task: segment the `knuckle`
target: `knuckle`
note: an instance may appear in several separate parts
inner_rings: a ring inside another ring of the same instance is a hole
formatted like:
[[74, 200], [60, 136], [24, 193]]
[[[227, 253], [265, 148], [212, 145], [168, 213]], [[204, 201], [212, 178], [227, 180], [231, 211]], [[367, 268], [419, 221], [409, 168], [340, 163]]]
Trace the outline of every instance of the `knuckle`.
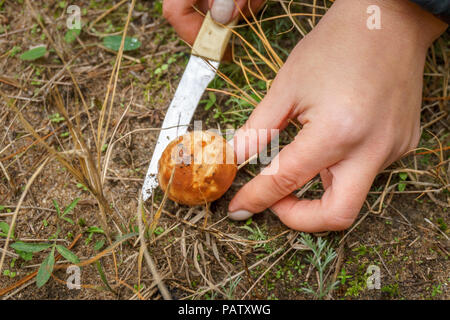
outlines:
[[363, 124], [367, 123], [360, 111], [356, 110], [347, 106], [335, 107], [336, 112], [332, 113], [329, 118], [330, 120], [325, 123], [324, 124], [328, 133], [328, 140], [334, 144], [345, 145], [353, 145], [359, 143], [364, 137], [366, 133], [366, 126]]
[[337, 212], [329, 211], [324, 215], [325, 223], [327, 225], [327, 229], [330, 231], [340, 231], [348, 229], [353, 223], [355, 219], [354, 217], [355, 215], [355, 210], [353, 209], [345, 209]]
[[163, 17], [170, 22], [173, 21], [173, 18], [175, 10], [177, 5], [176, 0], [164, 0], [163, 2], [163, 6], [162, 10], [163, 14]]
[[363, 122], [360, 121], [359, 117], [351, 114], [349, 114], [338, 122], [335, 128], [333, 137], [339, 144], [346, 145], [353, 145], [359, 142], [362, 138], [364, 136], [362, 124]]
[[280, 172], [278, 174], [269, 176], [271, 179], [272, 185], [276, 191], [283, 195], [286, 195], [298, 188], [298, 184], [297, 179], [294, 175], [288, 173]]

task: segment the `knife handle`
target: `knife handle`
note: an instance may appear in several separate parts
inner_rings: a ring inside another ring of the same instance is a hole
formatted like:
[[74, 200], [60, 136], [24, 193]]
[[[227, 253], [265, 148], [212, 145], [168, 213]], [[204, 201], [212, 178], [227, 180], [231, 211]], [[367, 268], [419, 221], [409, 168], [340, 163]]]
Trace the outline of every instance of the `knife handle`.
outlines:
[[238, 19], [233, 20], [227, 26], [223, 26], [214, 21], [211, 16], [209, 11], [206, 16], [196, 39], [193, 46], [192, 50], [192, 54], [211, 60], [220, 62], [223, 56], [228, 44], [230, 38], [232, 33], [231, 28], [237, 24]]

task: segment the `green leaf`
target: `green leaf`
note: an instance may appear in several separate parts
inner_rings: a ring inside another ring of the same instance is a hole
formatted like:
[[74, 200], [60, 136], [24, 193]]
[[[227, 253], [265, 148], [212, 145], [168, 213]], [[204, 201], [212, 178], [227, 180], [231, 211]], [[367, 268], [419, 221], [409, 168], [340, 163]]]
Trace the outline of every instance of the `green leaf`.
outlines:
[[[119, 51], [120, 45], [121, 45], [122, 37], [121, 35], [117, 35], [113, 36], [108, 36], [104, 38], [103, 39], [103, 45], [108, 48], [115, 51]], [[124, 51], [131, 51], [140, 48], [141, 44], [141, 42], [136, 38], [127, 36], [125, 39], [124, 46]]]
[[66, 43], [70, 43], [74, 42], [79, 35], [80, 35], [81, 31], [81, 29], [69, 29], [65, 34], [64, 39]]
[[56, 245], [56, 248], [59, 253], [66, 259], [74, 264], [76, 264], [80, 262], [77, 256], [68, 249], [63, 246], [59, 245]]
[[[1, 233], [0, 231], [0, 236], [7, 237], [7, 235], [9, 231], [9, 225], [5, 222], [1, 221], [3, 222], [0, 222], [0, 227]], [[12, 232], [11, 237], [14, 238], [14, 232]]]
[[160, 15], [162, 15], [163, 10], [162, 1], [160, 0], [156, 1], [155, 1], [153, 5], [154, 6], [154, 10]]
[[47, 52], [46, 48], [45, 46], [41, 46], [29, 50], [24, 53], [20, 56], [20, 59], [25, 61], [29, 61], [38, 59], [44, 56]]
[[32, 253], [40, 252], [49, 248], [53, 245], [45, 243], [26, 243], [18, 241], [10, 245], [13, 249], [25, 252]]
[[404, 181], [408, 178], [408, 174], [406, 172], [403, 172], [399, 173], [399, 176], [402, 181]]
[[400, 191], [400, 192], [404, 191], [406, 187], [406, 183], [400, 182], [398, 185], [398, 191]]
[[96, 242], [94, 246], [94, 250], [99, 251], [104, 245], [105, 241], [104, 240], [100, 240]]
[[38, 273], [36, 277], [36, 283], [38, 287], [39, 288], [43, 286], [49, 279], [53, 270], [55, 261], [54, 254], [55, 248], [54, 246], [50, 254], [45, 258], [40, 267], [38, 271]]
[[55, 199], [52, 200], [52, 201], [55, 208], [57, 212], [58, 217], [62, 216], [61, 215], [61, 213], [59, 205]]
[[158, 226], [154, 231], [155, 234], [158, 235], [162, 234], [164, 231], [164, 229], [160, 226]]
[[101, 228], [94, 226], [90, 227], [86, 230], [86, 232], [91, 233], [97, 233], [104, 234], [104, 232]]
[[239, 228], [249, 231], [250, 233], [254, 233], [256, 231], [254, 230], [250, 227], [247, 225], [244, 226], [242, 226]]
[[32, 252], [26, 252], [18, 250], [16, 250], [16, 252], [23, 260], [28, 261], [32, 260], [33, 254]]
[[75, 198], [70, 205], [66, 207], [62, 215], [63, 218], [67, 213], [68, 213], [74, 209], [74, 208], [77, 204], [80, 199], [81, 198]]
[[258, 88], [261, 90], [265, 90], [267, 85], [265, 81], [261, 80], [260, 79], [257, 83]]
[[81, 188], [85, 191], [88, 191], [87, 187], [85, 186], [81, 183], [78, 183], [76, 184], [77, 188]]
[[73, 220], [67, 217], [63, 217], [62, 219], [68, 222], [73, 225], [75, 224]]
[[96, 261], [96, 266], [99, 273], [102, 281], [108, 289], [112, 292], [114, 292], [114, 291], [110, 286], [108, 282], [105, 274], [102, 268], [100, 261]]
[[206, 111], [210, 109], [216, 102], [216, 95], [213, 93], [211, 92], [207, 95], [209, 95], [209, 99], [206, 106], [205, 105], [205, 109]]

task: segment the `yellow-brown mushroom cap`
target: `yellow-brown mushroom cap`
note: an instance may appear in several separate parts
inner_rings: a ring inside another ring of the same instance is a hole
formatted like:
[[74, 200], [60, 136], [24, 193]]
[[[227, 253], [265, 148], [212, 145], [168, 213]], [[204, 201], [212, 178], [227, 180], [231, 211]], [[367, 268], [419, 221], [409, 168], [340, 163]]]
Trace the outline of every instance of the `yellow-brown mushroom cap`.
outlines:
[[232, 146], [220, 135], [211, 131], [193, 131], [177, 138], [168, 145], [164, 151], [159, 161], [159, 169], [158, 178], [161, 189], [165, 192], [173, 174], [172, 181], [168, 193], [168, 197], [172, 200], [178, 203], [192, 206], [214, 201], [221, 197], [228, 189], [231, 185], [237, 172], [236, 155]]

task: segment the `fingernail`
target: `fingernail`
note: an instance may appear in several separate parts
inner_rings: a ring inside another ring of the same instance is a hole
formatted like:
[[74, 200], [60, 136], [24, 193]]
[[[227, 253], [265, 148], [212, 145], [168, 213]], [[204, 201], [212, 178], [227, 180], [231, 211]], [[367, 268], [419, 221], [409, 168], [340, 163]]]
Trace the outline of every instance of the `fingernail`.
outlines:
[[234, 0], [214, 0], [214, 2], [211, 8], [211, 15], [213, 19], [217, 22], [222, 24], [226, 24], [231, 20], [235, 7]]
[[253, 216], [254, 214], [248, 211], [244, 210], [240, 210], [233, 212], [229, 212], [228, 215], [229, 218], [236, 221], [241, 221], [246, 220]]

